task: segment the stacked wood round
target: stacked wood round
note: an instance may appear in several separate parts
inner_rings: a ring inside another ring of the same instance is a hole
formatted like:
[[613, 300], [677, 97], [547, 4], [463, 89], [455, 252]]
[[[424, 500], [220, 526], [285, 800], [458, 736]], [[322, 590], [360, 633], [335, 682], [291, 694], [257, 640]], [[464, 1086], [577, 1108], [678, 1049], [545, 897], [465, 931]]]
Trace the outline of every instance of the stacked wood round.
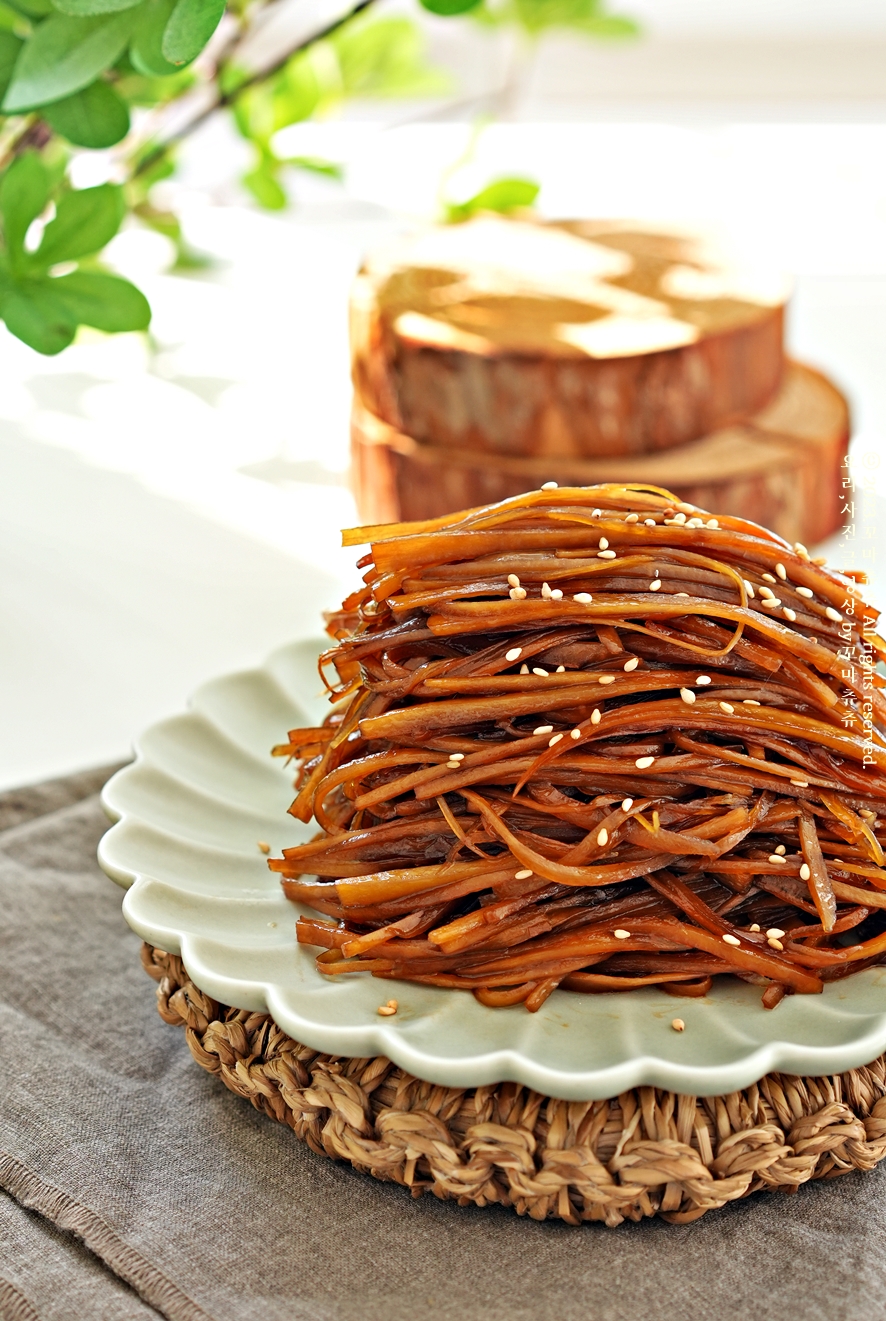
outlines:
[[719, 266], [702, 240], [638, 226], [584, 222], [545, 225], [489, 218], [434, 231], [395, 252], [370, 259], [356, 280], [351, 305], [352, 368], [355, 391], [352, 425], [353, 480], [362, 518], [369, 523], [422, 519], [510, 496], [551, 479], [567, 485], [626, 480], [666, 486], [687, 501], [764, 522], [792, 541], [815, 544], [841, 525], [841, 467], [849, 441], [849, 414], [842, 394], [822, 375], [783, 358], [784, 286]]

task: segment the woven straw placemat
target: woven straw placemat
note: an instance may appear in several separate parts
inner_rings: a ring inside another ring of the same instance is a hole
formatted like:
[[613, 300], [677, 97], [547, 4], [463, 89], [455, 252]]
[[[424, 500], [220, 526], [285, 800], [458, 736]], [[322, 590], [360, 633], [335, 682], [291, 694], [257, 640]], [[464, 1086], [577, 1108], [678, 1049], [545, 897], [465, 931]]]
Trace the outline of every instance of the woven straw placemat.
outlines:
[[146, 970], [158, 983], [158, 1011], [165, 1022], [183, 1027], [195, 1060], [263, 1113], [287, 1125], [316, 1152], [345, 1161], [376, 1178], [406, 1185], [416, 1197], [425, 1191], [464, 1204], [502, 1203], [531, 1218], [602, 1222], [610, 1226], [655, 1215], [676, 1223], [692, 1221], [708, 1211], [761, 1190], [792, 1192], [808, 1180], [832, 1178], [855, 1169], [870, 1170], [886, 1156], [886, 1056], [844, 1074], [815, 1078], [772, 1073], [746, 1089], [717, 1097], [696, 1098], [644, 1086], [606, 1100], [571, 1102], [544, 1096], [514, 1082], [458, 1090], [423, 1082], [383, 1058], [345, 1058], [321, 1054], [289, 1038], [268, 1015], [220, 1005], [193, 985], [180, 958], [145, 944], [141, 955]]

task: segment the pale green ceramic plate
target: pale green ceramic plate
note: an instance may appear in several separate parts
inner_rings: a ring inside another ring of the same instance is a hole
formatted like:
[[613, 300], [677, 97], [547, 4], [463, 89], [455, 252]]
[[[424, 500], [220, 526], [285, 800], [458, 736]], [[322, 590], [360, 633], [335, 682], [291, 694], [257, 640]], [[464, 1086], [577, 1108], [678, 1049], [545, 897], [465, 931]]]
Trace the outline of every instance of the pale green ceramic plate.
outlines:
[[[739, 982], [719, 987], [705, 1000], [680, 1000], [646, 989], [625, 994], [586, 996], [557, 991], [535, 1016], [521, 1006], [490, 1010], [462, 992], [377, 981], [366, 974], [327, 980], [315, 970], [313, 953], [295, 943], [295, 907], [285, 900], [256, 843], [267, 840], [275, 853], [312, 833], [286, 813], [293, 796], [291, 774], [268, 751], [288, 729], [322, 716], [329, 708], [318, 695], [316, 659], [321, 643], [306, 639], [274, 653], [263, 668], [214, 680], [198, 690], [188, 713], [157, 724], [139, 742], [136, 761], [113, 777], [104, 789], [104, 808], [116, 823], [100, 843], [99, 860], [109, 876], [127, 888], [123, 914], [139, 936], [169, 952], [180, 953], [195, 984], [222, 1002], [253, 1010], [268, 1010], [287, 1033], [316, 1050], [350, 1056], [385, 1055], [419, 1077], [449, 1086], [470, 1086], [510, 1079], [566, 1099], [595, 1099], [644, 1083], [688, 1094], [715, 1095], [748, 1085], [773, 1069], [804, 1074], [836, 1073], [869, 1062], [886, 1049], [886, 970], [871, 970], [826, 987], [823, 996], [790, 996], [773, 1012], [762, 1009], [759, 990]], [[381, 1019], [375, 1011], [394, 992], [401, 1007], [396, 1017]], [[669, 1027], [676, 1014], [687, 1023], [682, 1035]]]

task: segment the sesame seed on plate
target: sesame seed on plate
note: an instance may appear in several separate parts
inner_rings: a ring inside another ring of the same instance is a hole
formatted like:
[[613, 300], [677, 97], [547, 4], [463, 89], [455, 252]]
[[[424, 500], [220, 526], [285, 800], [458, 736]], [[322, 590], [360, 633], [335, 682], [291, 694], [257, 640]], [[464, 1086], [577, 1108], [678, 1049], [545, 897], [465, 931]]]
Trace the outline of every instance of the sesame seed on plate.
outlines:
[[596, 837], [596, 842], [598, 846], [603, 847], [608, 843], [609, 838], [607, 829], [605, 827], [601, 827]]
[[787, 577], [785, 566], [779, 561], [775, 566], [775, 570], [777, 575], [782, 581], [786, 581]]
[[655, 760], [655, 756], [646, 756], [635, 759], [635, 765], [637, 769], [646, 769], [652, 766]]
[[842, 617], [838, 611], [829, 605], [825, 611], [825, 613], [828, 619], [834, 622], [842, 622]]
[[601, 537], [599, 540], [599, 550], [605, 550], [609, 548], [609, 540], [605, 537]]
[[631, 934], [628, 930], [619, 928], [614, 930], [613, 934], [616, 939], [621, 940], [629, 939]]
[[550, 738], [548, 746], [552, 747], [560, 741], [561, 741], [564, 736], [562, 732], [560, 732], [555, 734]]
[[555, 481], [550, 481], [543, 483], [540, 489], [543, 491], [546, 491], [558, 489], [558, 483]]
[[649, 591], [655, 592], [661, 589], [662, 585], [661, 579], [656, 579], [649, 584]]
[[389, 1000], [386, 1004], [379, 1006], [376, 1013], [381, 1016], [391, 1016], [397, 1013], [398, 1009], [398, 1002], [395, 1000]]
[[786, 864], [786, 858], [780, 854], [774, 853], [769, 855], [768, 860], [771, 863], [776, 864]]
[[573, 600], [580, 604], [590, 604], [593, 599], [591, 594], [585, 592], [581, 592], [574, 595]]
[[549, 671], [541, 667], [533, 667], [532, 672], [535, 675], [541, 677], [548, 677]]
[[630, 811], [630, 810], [633, 805], [633, 799], [629, 797], [622, 800], [621, 807], [622, 811], [626, 812]]
[[505, 659], [510, 662], [513, 662], [519, 659], [522, 654], [522, 647], [515, 647], [506, 652]]
[[723, 942], [733, 946], [740, 946], [740, 939], [730, 933], [725, 933], [722, 937]]
[[553, 726], [549, 724], [545, 725], [540, 725], [533, 730], [533, 735], [537, 736], [549, 734], [553, 731]]
[[711, 677], [707, 675], [699, 675], [696, 679], [696, 685], [701, 686], [705, 686], [711, 684]]
[[591, 716], [591, 721], [592, 725], [596, 725], [600, 723], [602, 717], [599, 709], [596, 707]]
[[521, 586], [519, 576], [513, 573], [512, 573], [508, 575], [507, 579], [509, 586], [513, 587], [517, 587]]
[[598, 676], [598, 683], [602, 685], [609, 685], [615, 682], [616, 676], [614, 675], [605, 674]]
[[735, 708], [729, 703], [725, 701], [720, 701], [718, 704], [721, 710], [728, 714], [733, 714]]
[[616, 559], [616, 552], [612, 550], [602, 550], [597, 552], [597, 558], [612, 559]]
[[797, 593], [809, 599], [813, 598], [814, 594], [810, 588], [803, 586], [798, 586], [796, 589]]
[[631, 672], [637, 668], [640, 662], [638, 657], [634, 657], [625, 662], [623, 669], [627, 672]]
[[804, 862], [801, 866], [799, 874], [802, 880], [807, 881], [811, 878], [811, 869], [808, 864]]
[[684, 703], [688, 705], [694, 704], [696, 700], [696, 694], [690, 689], [684, 687], [680, 689], [680, 696]]
[[261, 841], [257, 841], [257, 846], [263, 854], [269, 854], [271, 848], [270, 844], [265, 841], [259, 840]]
[[685, 1022], [680, 1018], [674, 1018], [671, 1023], [671, 1028], [678, 1033], [682, 1033], [685, 1029]]
[[522, 880], [527, 879], [533, 875], [532, 869], [523, 869], [515, 872], [515, 879]]

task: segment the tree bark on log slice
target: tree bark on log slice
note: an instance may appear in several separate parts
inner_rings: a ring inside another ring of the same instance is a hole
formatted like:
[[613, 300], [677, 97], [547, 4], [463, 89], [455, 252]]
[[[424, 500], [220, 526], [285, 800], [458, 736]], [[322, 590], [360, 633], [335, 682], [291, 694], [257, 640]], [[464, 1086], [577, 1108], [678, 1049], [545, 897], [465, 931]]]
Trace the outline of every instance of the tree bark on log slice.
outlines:
[[767, 407], [741, 425], [724, 428], [690, 444], [658, 454], [589, 460], [495, 456], [425, 444], [394, 429], [368, 411], [356, 397], [352, 417], [352, 473], [361, 519], [366, 523], [420, 520], [500, 500], [556, 479], [561, 485], [588, 485], [600, 482], [637, 482], [663, 486], [683, 500], [714, 512], [738, 515], [772, 528], [790, 541], [812, 546], [841, 526], [842, 465], [849, 443], [849, 411], [845, 398], [825, 376], [804, 365], [789, 362], [780, 391]]
[[439, 447], [561, 459], [649, 453], [679, 446], [758, 411], [777, 392], [783, 369], [784, 280], [756, 280], [720, 262], [701, 238], [612, 222], [543, 224], [483, 217], [465, 224], [440, 228], [369, 260], [355, 281], [351, 302], [352, 371], [355, 389], [367, 409], [398, 431]]

